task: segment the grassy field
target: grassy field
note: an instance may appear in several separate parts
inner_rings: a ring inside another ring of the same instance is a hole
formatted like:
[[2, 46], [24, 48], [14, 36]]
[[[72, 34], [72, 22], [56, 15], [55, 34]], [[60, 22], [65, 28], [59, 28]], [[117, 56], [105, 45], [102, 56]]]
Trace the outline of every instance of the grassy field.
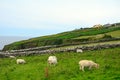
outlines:
[[99, 45], [112, 44], [120, 44], [120, 40], [116, 41], [111, 41], [103, 42], [95, 43], [83, 44], [76, 45], [66, 46], [55, 48], [50, 48], [50, 50], [62, 49], [69, 48], [79, 47], [86, 46], [94, 46]]
[[[120, 24], [118, 27], [112, 26], [108, 28], [103, 27], [99, 29], [97, 28], [90, 28], [80, 29], [69, 31], [56, 34], [45, 36], [44, 36], [33, 38], [26, 40], [15, 42], [4, 46], [3, 50], [7, 50], [22, 49], [36, 47], [51, 45], [55, 45], [68, 44], [79, 42], [80, 44], [80, 42], [84, 42], [89, 40], [90, 41], [96, 40], [97, 39], [97, 41], [100, 37], [100, 39], [106, 37], [105, 35], [100, 36], [102, 35], [100, 34], [107, 34], [105, 33], [115, 34], [111, 36], [114, 37], [115, 36], [118, 36], [116, 37], [120, 36], [119, 34], [120, 28]], [[79, 38], [81, 39], [82, 37], [82, 40], [78, 40]], [[119, 31], [117, 32], [113, 33], [115, 32], [113, 31]], [[90, 36], [90, 40], [89, 38]], [[96, 36], [97, 34], [97, 37]], [[86, 39], [83, 39], [84, 38]]]
[[[0, 59], [0, 80], [120, 80], [120, 48], [113, 48], [111, 49], [105, 49], [93, 51], [88, 51], [81, 53], [73, 53], [75, 52], [67, 53], [63, 53], [49, 54], [33, 56], [19, 57], [17, 58], [22, 58], [26, 60], [27, 62], [28, 63], [24, 64], [19, 65], [15, 63], [17, 62], [13, 59], [6, 58]], [[79, 66], [78, 64], [79, 60], [83, 60], [81, 59], [87, 59], [95, 61], [95, 62], [100, 64], [100, 68], [98, 69], [93, 69], [91, 70], [85, 69], [85, 72], [83, 72], [79, 70]], [[53, 55], [57, 56], [58, 60], [58, 64], [55, 66], [48, 66], [47, 63], [47, 59], [49, 55]], [[45, 69], [48, 68], [48, 75], [46, 78], [45, 74], [46, 76]]]
[[115, 31], [107, 33], [105, 34], [112, 35], [110, 36], [115, 37], [120, 38], [120, 30], [116, 30], [118, 31]]
[[[114, 31], [106, 33], [105, 34], [110, 35], [115, 38], [119, 38], [120, 36], [120, 30], [116, 30], [118, 31]], [[104, 36], [104, 34], [99, 34], [98, 35], [86, 36], [81, 36], [73, 39], [80, 39], [92, 37], [94, 38], [98, 38], [98, 39]]]

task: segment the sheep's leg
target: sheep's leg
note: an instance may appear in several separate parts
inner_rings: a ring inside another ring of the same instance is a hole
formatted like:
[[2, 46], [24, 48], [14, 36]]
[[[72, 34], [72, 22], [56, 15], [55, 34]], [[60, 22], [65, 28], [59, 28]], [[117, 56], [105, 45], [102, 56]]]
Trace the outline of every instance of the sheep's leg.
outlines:
[[91, 70], [92, 66], [89, 66], [89, 70]]
[[79, 68], [81, 71], [82, 67], [82, 66], [80, 66]]
[[49, 66], [51, 66], [51, 63], [48, 63]]
[[82, 70], [84, 73], [84, 66], [82, 66]]

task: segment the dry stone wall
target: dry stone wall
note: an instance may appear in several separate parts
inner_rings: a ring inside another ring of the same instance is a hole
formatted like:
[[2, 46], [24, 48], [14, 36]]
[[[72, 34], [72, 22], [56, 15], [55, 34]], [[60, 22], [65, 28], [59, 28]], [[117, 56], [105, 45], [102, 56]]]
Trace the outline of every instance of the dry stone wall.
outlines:
[[[2, 58], [3, 57], [7, 57], [11, 55], [16, 56], [22, 56], [37, 55], [48, 54], [52, 54], [62, 52], [76, 52], [76, 49], [82, 49], [84, 53], [84, 51], [98, 50], [102, 49], [111, 48], [120, 47], [120, 44], [105, 44], [103, 45], [89, 46], [80, 46], [69, 48], [62, 48], [50, 49], [49, 50], [50, 46], [49, 47], [45, 47], [43, 50], [39, 48], [35, 48], [31, 49], [30, 48], [28, 49], [16, 50], [12, 51], [0, 52], [0, 57]], [[55, 45], [54, 47], [56, 47]]]

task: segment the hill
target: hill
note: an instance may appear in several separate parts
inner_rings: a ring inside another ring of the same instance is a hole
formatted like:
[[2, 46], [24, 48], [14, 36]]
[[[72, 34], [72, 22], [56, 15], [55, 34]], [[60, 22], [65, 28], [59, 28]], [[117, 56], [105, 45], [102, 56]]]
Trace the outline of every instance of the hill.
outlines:
[[15, 42], [11, 44], [7, 45], [4, 46], [3, 50], [10, 50], [23, 49], [37, 47], [51, 45], [67, 45], [80, 44], [92, 42], [95, 43], [93, 42], [109, 41], [116, 40], [116, 38], [120, 38], [120, 35], [118, 34], [120, 31], [120, 26], [119, 24], [117, 25], [112, 25], [108, 27], [103, 27], [105, 26], [98, 28], [83, 28], [71, 31], [61, 33], [52, 35], [45, 36], [33, 38], [26, 40]]
[[[52, 35], [39, 37], [21, 41], [15, 42], [4, 47], [4, 50], [9, 50], [7, 51], [1, 51], [0, 57], [0, 69], [1, 71], [0, 76], [0, 80], [50, 80], [120, 80], [120, 64], [119, 60], [120, 56], [120, 25], [112, 25], [108, 27], [103, 26], [99, 28], [89, 28], [79, 29], [71, 31], [61, 33]], [[83, 59], [92, 60], [100, 65], [99, 69], [92, 68], [92, 70], [85, 68], [85, 72], [80, 71], [79, 68], [78, 62]], [[58, 64], [55, 66], [50, 66], [47, 64], [47, 60], [49, 56], [51, 56], [52, 55], [56, 56], [58, 60]], [[20, 58], [25, 60], [28, 63], [24, 64], [16, 64], [16, 59], [12, 59], [8, 58], [9, 56], [10, 55], [14, 55], [18, 59]], [[76, 49], [80, 49], [79, 48], [83, 50], [83, 53], [76, 53]], [[19, 50], [13, 50], [15, 49], [21, 49]]]

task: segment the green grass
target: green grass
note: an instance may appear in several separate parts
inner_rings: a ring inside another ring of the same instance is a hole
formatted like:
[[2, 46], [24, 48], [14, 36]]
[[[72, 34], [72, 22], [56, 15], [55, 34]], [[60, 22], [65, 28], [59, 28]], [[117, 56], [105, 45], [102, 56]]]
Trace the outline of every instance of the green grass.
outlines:
[[75, 38], [73, 39], [80, 39], [93, 37], [97, 38], [101, 38], [105, 35], [103, 34], [99, 34], [97, 35], [87, 36], [83, 36]]
[[119, 44], [120, 42], [120, 40], [116, 41], [110, 41], [104, 42], [94, 43], [84, 44], [76, 45], [66, 46], [55, 48], [50, 48], [50, 50], [60, 49], [69, 48], [79, 47], [86, 46], [94, 46], [99, 45], [112, 44]]
[[[7, 58], [0, 59], [0, 80], [120, 80], [120, 48], [113, 48], [111, 49], [105, 49], [93, 51], [88, 51], [81, 53], [73, 53], [75, 52], [67, 53], [63, 53], [49, 54], [33, 56], [19, 57], [17, 58], [22, 58], [26, 60], [28, 62], [25, 64], [20, 65], [16, 64], [15, 60], [14, 60]], [[81, 59], [87, 59], [95, 61], [95, 62], [100, 64], [100, 68], [99, 69], [95, 69], [91, 70], [85, 69], [85, 72], [83, 72], [79, 70], [79, 66], [78, 64], [79, 60], [83, 60]], [[58, 64], [55, 66], [51, 66], [51, 67], [47, 65], [47, 59], [49, 55], [53, 55], [57, 56], [58, 60]], [[48, 76], [46, 79], [45, 74], [45, 69], [48, 68]]]
[[112, 35], [110, 36], [115, 37], [120, 38], [120, 30], [116, 30], [118, 31], [115, 31], [107, 33], [105, 34]]
[[[7, 45], [2, 49], [4, 50], [8, 50], [19, 49], [23, 49], [27, 48], [36, 47], [50, 45], [54, 45], [67, 44], [71, 44], [71, 42], [74, 43], [78, 41], [79, 42], [81, 42], [80, 40], [74, 41], [75, 39], [73, 38], [84, 37], [93, 36], [95, 35], [104, 34], [106, 33], [115, 31], [120, 30], [120, 25], [117, 27], [112, 26], [108, 28], [103, 27], [99, 29], [95, 28], [91, 28], [83, 29], [74, 30], [70, 31], [57, 34], [45, 36], [33, 38], [26, 40], [15, 42], [11, 44]], [[117, 37], [118, 35], [119, 37], [118, 32], [115, 34], [113, 35], [116, 35], [117, 33]], [[83, 42], [85, 41], [83, 38], [82, 42]]]
[[[91, 37], [99, 39], [103, 37], [105, 35], [103, 34], [97, 34], [99, 35], [86, 36], [82, 36], [74, 38], [74, 39], [78, 39], [89, 38]], [[114, 31], [106, 33], [104, 34], [110, 35], [115, 38], [120, 38], [120, 30], [116, 30], [118, 31]]]

